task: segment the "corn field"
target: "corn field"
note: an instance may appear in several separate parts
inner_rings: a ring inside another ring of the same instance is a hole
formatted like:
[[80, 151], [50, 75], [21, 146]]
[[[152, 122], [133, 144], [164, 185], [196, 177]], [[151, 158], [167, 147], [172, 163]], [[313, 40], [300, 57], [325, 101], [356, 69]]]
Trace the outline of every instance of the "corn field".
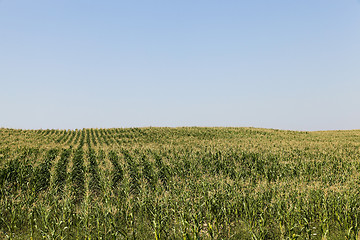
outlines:
[[48, 130], [30, 130], [0, 129], [0, 239], [245, 239], [360, 239], [360, 130], [346, 131], [304, 132], [249, 128], [192, 128], [155, 128]]

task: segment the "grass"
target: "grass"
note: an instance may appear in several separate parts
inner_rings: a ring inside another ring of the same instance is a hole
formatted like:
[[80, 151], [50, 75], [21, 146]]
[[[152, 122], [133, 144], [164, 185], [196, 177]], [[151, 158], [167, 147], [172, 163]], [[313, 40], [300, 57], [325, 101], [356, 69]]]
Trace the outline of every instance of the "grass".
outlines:
[[150, 128], [59, 130], [28, 130], [0, 129], [0, 239], [360, 239], [360, 131], [300, 132], [250, 128], [194, 128]]

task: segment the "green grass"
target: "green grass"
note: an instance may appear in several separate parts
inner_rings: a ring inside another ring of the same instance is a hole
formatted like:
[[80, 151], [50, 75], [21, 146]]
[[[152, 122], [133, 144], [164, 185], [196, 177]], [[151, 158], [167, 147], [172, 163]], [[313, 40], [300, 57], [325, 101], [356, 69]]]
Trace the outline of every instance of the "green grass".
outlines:
[[360, 239], [360, 130], [346, 131], [304, 132], [249, 128], [151, 128], [60, 130], [28, 130], [0, 129], [0, 239]]

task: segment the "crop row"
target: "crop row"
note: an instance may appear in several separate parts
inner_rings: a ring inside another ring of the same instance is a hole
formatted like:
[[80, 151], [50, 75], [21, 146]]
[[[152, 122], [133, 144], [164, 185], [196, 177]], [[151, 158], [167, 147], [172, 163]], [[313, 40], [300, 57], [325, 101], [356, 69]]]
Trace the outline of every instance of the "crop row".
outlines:
[[[125, 143], [136, 142], [136, 138], [133, 138], [137, 133], [142, 131], [136, 129], [132, 132], [127, 133], [123, 133], [121, 129], [85, 129], [81, 130], [75, 129], [77, 130], [39, 130], [39, 135], [48, 138], [53, 138], [55, 143], [69, 145], [75, 145], [82, 144], [81, 139], [85, 139], [84, 140], [89, 147], [96, 147], [98, 143], [101, 145], [111, 146], [112, 145], [120, 146]], [[145, 134], [141, 136], [146, 136]]]

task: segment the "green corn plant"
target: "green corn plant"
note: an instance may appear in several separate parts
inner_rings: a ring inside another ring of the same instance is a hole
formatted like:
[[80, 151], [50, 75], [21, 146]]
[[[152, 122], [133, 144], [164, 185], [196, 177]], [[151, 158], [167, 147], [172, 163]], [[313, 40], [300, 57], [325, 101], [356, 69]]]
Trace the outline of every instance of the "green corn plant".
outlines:
[[88, 153], [89, 165], [90, 180], [89, 181], [89, 190], [95, 195], [99, 195], [101, 191], [102, 187], [101, 186], [101, 181], [99, 173], [98, 164], [97, 165], [96, 155], [94, 150], [90, 148]]
[[55, 170], [55, 174], [54, 185], [58, 194], [62, 195], [62, 194], [64, 191], [67, 178], [68, 174], [67, 175], [67, 171], [69, 160], [69, 158], [71, 153], [71, 149], [63, 149], [59, 160], [56, 166]]
[[155, 190], [156, 184], [156, 179], [155, 172], [154, 172], [152, 163], [146, 159], [146, 155], [143, 155], [141, 161], [142, 167], [142, 171], [144, 178], [146, 181], [148, 186], [151, 190]]
[[117, 190], [119, 188], [124, 177], [124, 172], [122, 167], [119, 163], [119, 158], [116, 152], [112, 151], [110, 151], [109, 154], [109, 160], [111, 161], [113, 170], [112, 171], [112, 187]]
[[77, 149], [74, 154], [73, 161], [73, 165], [71, 175], [72, 189], [71, 187], [72, 193], [72, 195], [75, 203], [81, 203], [84, 198], [86, 189], [85, 188], [85, 171], [83, 155], [83, 150], [81, 149]]

